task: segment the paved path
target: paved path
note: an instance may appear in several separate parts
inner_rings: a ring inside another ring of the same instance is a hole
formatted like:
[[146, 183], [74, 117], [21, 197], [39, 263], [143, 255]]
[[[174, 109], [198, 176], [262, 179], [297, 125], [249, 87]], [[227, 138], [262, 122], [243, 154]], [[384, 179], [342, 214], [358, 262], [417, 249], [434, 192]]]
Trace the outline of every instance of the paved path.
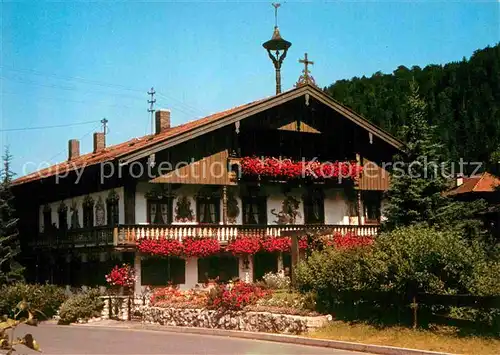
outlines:
[[[27, 331], [31, 332], [40, 345], [44, 354], [215, 354], [219, 355], [230, 354], [243, 354], [247, 355], [268, 354], [278, 355], [282, 354], [307, 355], [317, 354], [342, 355], [362, 355], [358, 353], [338, 350], [288, 344], [214, 336], [210, 336], [142, 330], [98, 328], [79, 326], [62, 326], [43, 324], [38, 327], [24, 327], [16, 331], [17, 337]], [[34, 353], [19, 346], [18, 353]]]

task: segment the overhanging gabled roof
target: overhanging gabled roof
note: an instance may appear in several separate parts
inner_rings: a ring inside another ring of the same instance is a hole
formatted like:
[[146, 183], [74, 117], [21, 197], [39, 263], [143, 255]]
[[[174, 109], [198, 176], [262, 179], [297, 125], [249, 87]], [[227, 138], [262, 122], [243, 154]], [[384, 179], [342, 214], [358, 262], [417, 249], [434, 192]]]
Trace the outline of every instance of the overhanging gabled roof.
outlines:
[[460, 185], [455, 187], [447, 192], [446, 195], [451, 196], [472, 193], [488, 193], [499, 192], [498, 188], [500, 187], [500, 178], [497, 177], [487, 172], [480, 175], [469, 177], [464, 177], [463, 181]]
[[177, 126], [171, 128], [159, 134], [153, 135], [148, 135], [108, 147], [101, 152], [84, 154], [75, 159], [57, 164], [14, 180], [13, 184], [18, 185], [69, 172], [105, 162], [117, 160], [123, 165], [154, 153], [215, 130], [295, 99], [307, 95], [319, 101], [379, 138], [398, 149], [403, 148], [403, 143], [388, 133], [367, 120], [355, 112], [336, 101], [319, 89], [310, 85], [305, 85], [280, 94], [246, 104]]
[[216, 118], [208, 120], [193, 127], [193, 129], [187, 130], [179, 134], [172, 135], [169, 139], [150, 146], [148, 148], [125, 155], [120, 158], [120, 163], [125, 164], [181, 143], [188, 140], [199, 136], [236, 122], [269, 109], [303, 96], [307, 94], [324, 104], [361, 127], [365, 129], [399, 150], [403, 147], [403, 143], [387, 132], [378, 127], [350, 109], [344, 106], [330, 97], [322, 91], [311, 85], [305, 85], [271, 97], [241, 106]]

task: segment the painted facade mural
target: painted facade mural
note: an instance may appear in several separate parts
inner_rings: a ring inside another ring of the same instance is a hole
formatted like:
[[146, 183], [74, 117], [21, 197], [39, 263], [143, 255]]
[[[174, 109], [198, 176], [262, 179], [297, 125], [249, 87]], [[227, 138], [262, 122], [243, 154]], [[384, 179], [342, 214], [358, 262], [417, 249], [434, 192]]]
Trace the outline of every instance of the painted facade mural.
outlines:
[[194, 220], [194, 215], [193, 211], [191, 207], [191, 202], [187, 196], [179, 196], [176, 203], [175, 212], [175, 221], [180, 222], [193, 222]]
[[78, 205], [76, 201], [72, 201], [71, 208], [71, 229], [78, 229], [80, 228], [79, 217], [78, 209]]
[[301, 213], [299, 212], [300, 204], [300, 200], [292, 196], [287, 195], [283, 201], [281, 209], [278, 213], [275, 208], [271, 210], [271, 214], [277, 218], [273, 222], [278, 225], [289, 224], [295, 224], [298, 217], [301, 217]]
[[103, 200], [101, 196], [99, 196], [95, 207], [95, 214], [96, 218], [95, 225], [97, 226], [101, 226], [105, 225], [105, 208]]

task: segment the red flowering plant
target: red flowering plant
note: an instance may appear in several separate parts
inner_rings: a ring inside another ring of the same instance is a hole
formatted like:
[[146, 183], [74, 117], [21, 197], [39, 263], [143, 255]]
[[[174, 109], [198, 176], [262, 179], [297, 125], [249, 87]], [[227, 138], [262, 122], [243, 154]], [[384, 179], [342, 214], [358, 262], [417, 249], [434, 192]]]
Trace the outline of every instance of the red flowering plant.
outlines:
[[190, 237], [186, 237], [183, 241], [184, 254], [188, 257], [205, 257], [219, 252], [221, 248], [219, 243], [216, 239], [212, 238], [204, 238]]
[[[292, 241], [291, 237], [276, 237], [265, 237], [261, 239], [262, 249], [268, 252], [287, 252], [291, 251]], [[301, 237], [298, 239], [299, 249], [304, 250], [308, 248], [307, 237]]]
[[347, 233], [344, 235], [337, 233], [333, 237], [333, 239], [328, 241], [326, 245], [333, 246], [336, 248], [343, 249], [366, 246], [372, 245], [375, 239], [371, 236], [359, 236], [353, 233]]
[[291, 238], [287, 237], [276, 237], [272, 236], [274, 237], [268, 237], [262, 238], [262, 242], [261, 240], [263, 250], [267, 251], [268, 252], [285, 252], [290, 250], [291, 248]]
[[262, 288], [258, 286], [240, 281], [235, 283], [230, 283], [226, 285], [218, 285], [210, 291], [207, 302], [208, 308], [216, 309], [235, 310], [239, 310], [248, 305], [256, 304], [257, 301], [269, 295], [271, 291]]
[[259, 237], [253, 236], [242, 236], [230, 242], [226, 248], [226, 250], [231, 252], [235, 255], [248, 255], [257, 253], [261, 248], [261, 242]]
[[306, 250], [308, 247], [308, 242], [307, 237], [300, 237], [298, 241], [299, 247], [299, 249], [304, 250]]
[[123, 264], [120, 268], [118, 265], [111, 270], [109, 274], [105, 275], [106, 282], [111, 286], [118, 286], [126, 288], [132, 288], [135, 283], [135, 271], [131, 266], [127, 264]]
[[322, 179], [345, 178], [357, 179], [362, 172], [362, 167], [354, 161], [352, 162], [326, 162], [322, 163], [317, 161], [293, 161], [289, 159], [266, 158], [250, 157], [243, 157], [240, 162], [241, 170], [244, 175], [254, 175], [268, 177], [274, 177], [290, 179], [304, 177], [308, 177], [314, 179]]
[[144, 253], [162, 256], [179, 256], [183, 254], [184, 250], [183, 244], [179, 241], [175, 239], [141, 239], [137, 245], [138, 250]]

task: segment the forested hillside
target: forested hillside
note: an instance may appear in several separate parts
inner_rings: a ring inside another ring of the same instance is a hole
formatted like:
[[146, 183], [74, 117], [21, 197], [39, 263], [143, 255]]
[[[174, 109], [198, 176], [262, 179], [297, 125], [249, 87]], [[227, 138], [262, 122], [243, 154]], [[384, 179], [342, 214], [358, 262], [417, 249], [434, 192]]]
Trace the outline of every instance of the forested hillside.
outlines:
[[400, 66], [391, 74], [376, 73], [369, 77], [355, 77], [349, 80], [341, 80], [324, 89], [333, 97], [397, 136], [400, 128], [407, 116], [406, 98], [410, 87], [409, 83], [414, 77], [420, 87], [420, 94], [427, 102], [430, 123], [436, 126], [449, 158], [456, 161], [461, 157], [468, 161], [488, 161], [492, 152], [500, 148], [500, 43], [495, 46], [476, 51], [469, 59], [464, 58], [461, 62], [452, 62], [445, 65], [429, 65], [422, 69], [417, 66], [410, 68]]

